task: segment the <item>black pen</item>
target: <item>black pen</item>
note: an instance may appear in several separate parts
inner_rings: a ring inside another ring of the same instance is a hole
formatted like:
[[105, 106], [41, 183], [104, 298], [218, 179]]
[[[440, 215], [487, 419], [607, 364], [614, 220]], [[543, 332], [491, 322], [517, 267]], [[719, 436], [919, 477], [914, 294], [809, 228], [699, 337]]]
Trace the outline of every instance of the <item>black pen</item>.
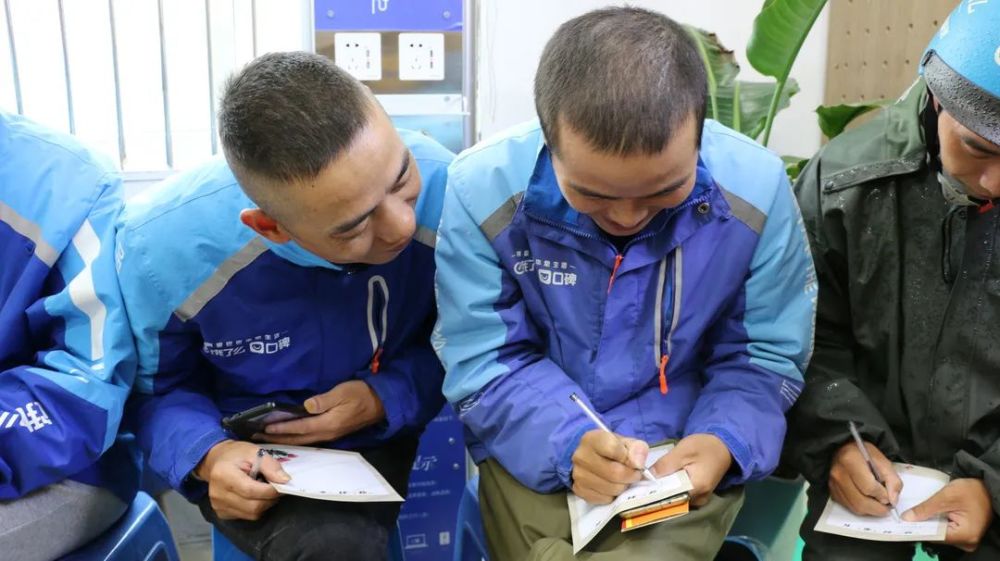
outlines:
[[266, 453], [264, 448], [259, 448], [255, 459], [250, 471], [249, 475], [252, 479], [257, 480], [260, 474], [260, 467], [263, 457]]

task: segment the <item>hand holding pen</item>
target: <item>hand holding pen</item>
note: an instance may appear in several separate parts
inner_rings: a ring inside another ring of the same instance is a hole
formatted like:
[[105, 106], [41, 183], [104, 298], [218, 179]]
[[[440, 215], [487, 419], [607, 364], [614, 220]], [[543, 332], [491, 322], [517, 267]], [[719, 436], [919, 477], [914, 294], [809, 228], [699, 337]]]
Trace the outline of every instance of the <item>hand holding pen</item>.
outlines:
[[[602, 430], [613, 435], [615, 434], [603, 422], [574, 392], [569, 398], [578, 405], [589, 418]], [[648, 468], [644, 467], [634, 466], [641, 471], [643, 477], [649, 481], [656, 482], [656, 478], [652, 474]], [[617, 440], [621, 441], [627, 456], [629, 451], [628, 447], [625, 441], [620, 438]]]
[[269, 482], [286, 483], [291, 479], [282, 468], [280, 463], [255, 444], [249, 442], [226, 440], [213, 446], [198, 465], [192, 475], [208, 484], [208, 496], [213, 509], [221, 519], [233, 519], [256, 520], [269, 508], [275, 504], [280, 495]]
[[[854, 422], [849, 420], [849, 428], [856, 446], [864, 459], [871, 473], [877, 482], [888, 492], [888, 488], [886, 482], [880, 474], [860, 435]], [[890, 496], [890, 503], [891, 511], [895, 519], [899, 522], [900, 516]]]
[[842, 445], [834, 455], [828, 482], [831, 498], [855, 514], [867, 516], [898, 516], [895, 506], [902, 488], [902, 481], [888, 458], [876, 447], [862, 440], [856, 426], [852, 423], [847, 424], [853, 438]]
[[573, 492], [588, 502], [595, 504], [605, 504], [610, 502], [627, 488], [644, 477], [655, 480], [648, 469], [643, 469], [650, 448], [644, 441], [615, 434], [574, 394], [571, 398], [599, 428], [584, 434], [572, 457], [573, 466], [572, 471]]

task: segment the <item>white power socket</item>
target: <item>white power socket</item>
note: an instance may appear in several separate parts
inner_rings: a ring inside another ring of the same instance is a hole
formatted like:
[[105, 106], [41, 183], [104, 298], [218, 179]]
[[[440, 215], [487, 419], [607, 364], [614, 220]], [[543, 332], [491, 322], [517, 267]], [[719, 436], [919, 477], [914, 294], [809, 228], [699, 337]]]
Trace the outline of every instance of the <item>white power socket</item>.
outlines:
[[334, 60], [336, 64], [356, 78], [363, 81], [377, 81], [382, 79], [381, 33], [334, 33]]
[[399, 33], [399, 80], [436, 81], [444, 80], [445, 76], [444, 65], [445, 61], [444, 40], [444, 33]]

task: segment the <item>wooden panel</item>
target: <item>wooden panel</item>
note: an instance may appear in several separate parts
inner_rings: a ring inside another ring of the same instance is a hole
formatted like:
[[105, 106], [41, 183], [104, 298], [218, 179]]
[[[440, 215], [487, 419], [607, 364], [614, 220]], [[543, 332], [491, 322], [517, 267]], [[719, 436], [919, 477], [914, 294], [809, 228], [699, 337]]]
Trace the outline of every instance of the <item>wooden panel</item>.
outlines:
[[957, 4], [956, 0], [830, 0], [830, 21], [825, 104], [847, 103], [899, 97], [916, 77], [921, 54], [944, 19]]

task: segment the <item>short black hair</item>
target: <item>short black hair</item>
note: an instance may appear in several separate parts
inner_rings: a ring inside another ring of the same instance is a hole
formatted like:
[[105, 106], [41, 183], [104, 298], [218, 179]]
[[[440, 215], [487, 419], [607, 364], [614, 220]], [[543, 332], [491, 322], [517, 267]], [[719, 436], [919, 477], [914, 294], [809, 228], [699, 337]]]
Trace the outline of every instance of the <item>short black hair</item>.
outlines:
[[269, 182], [288, 182], [314, 178], [348, 146], [369, 121], [375, 103], [369, 92], [360, 82], [338, 67], [328, 58], [308, 52], [282, 52], [266, 54], [255, 59], [228, 80], [221, 98], [219, 113], [219, 133], [226, 158], [245, 188], [248, 180], [262, 179]]
[[610, 7], [589, 12], [561, 25], [544, 49], [535, 78], [534, 92], [536, 108], [548, 145], [553, 152], [558, 151], [560, 122], [583, 135], [596, 150], [617, 155], [654, 154], [663, 150], [678, 127], [694, 115], [699, 141], [706, 110], [707, 79], [703, 62], [692, 39], [681, 25], [660, 13], [633, 7]]

